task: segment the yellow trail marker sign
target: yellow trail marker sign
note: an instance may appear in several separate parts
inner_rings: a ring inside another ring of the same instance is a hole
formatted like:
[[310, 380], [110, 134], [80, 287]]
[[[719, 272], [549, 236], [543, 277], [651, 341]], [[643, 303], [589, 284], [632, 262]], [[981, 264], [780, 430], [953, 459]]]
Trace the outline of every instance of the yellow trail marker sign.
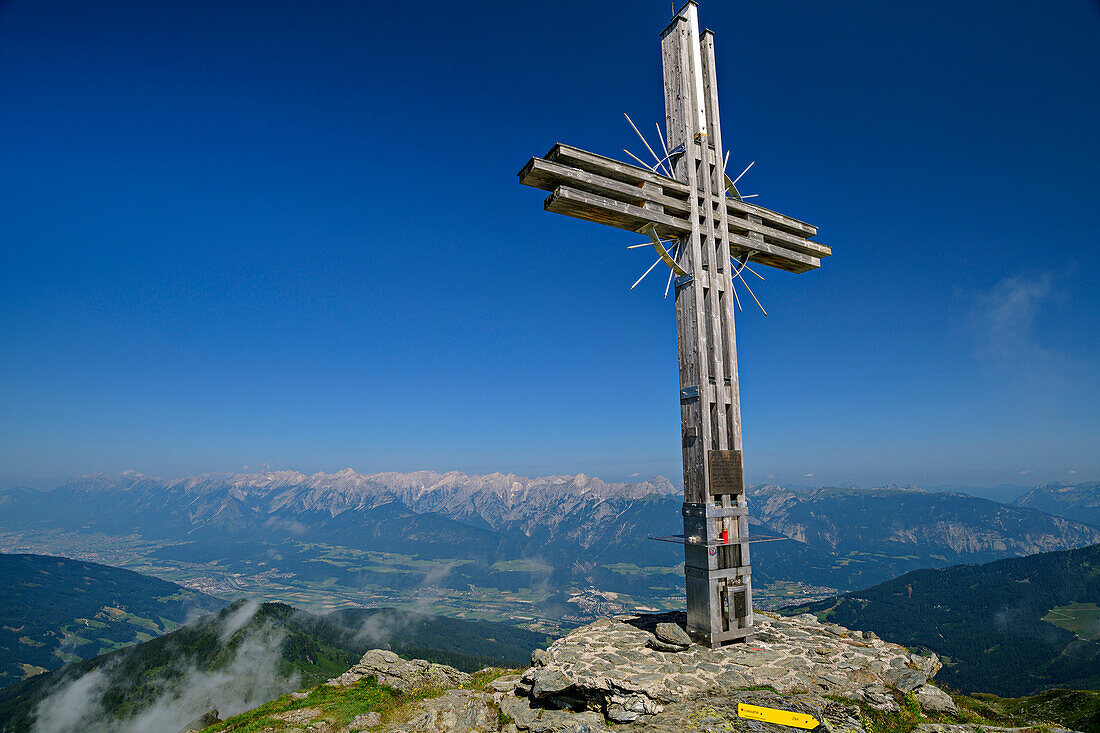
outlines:
[[810, 715], [748, 704], [738, 703], [738, 716], [743, 718], [805, 729], [812, 729], [819, 725], [819, 721]]

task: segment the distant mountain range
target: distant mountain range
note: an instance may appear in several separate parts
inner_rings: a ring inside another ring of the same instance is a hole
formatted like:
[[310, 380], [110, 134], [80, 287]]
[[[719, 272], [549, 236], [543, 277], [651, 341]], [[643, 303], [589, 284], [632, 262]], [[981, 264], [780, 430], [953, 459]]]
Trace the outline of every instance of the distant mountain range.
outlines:
[[1100, 482], [1089, 482], [1072, 485], [1060, 483], [1047, 483], [1039, 486], [1014, 500], [1012, 505], [1037, 509], [1053, 515], [1065, 517], [1100, 527]]
[[980, 691], [1015, 697], [1053, 688], [1100, 689], [1100, 543], [1084, 548], [999, 560], [992, 563], [915, 571], [873, 587], [785, 611], [791, 613], [810, 611], [846, 627], [875, 633], [894, 642], [932, 650], [942, 656], [945, 666], [936, 679], [964, 692]]
[[304, 686], [309, 687], [343, 672], [369, 648], [387, 648], [405, 656], [444, 663], [469, 672], [491, 665], [522, 666], [529, 662], [531, 651], [549, 641], [545, 637], [504, 624], [427, 616], [388, 609], [355, 609], [318, 617], [279, 603], [256, 604], [240, 601], [158, 638], [71, 665], [0, 689], [0, 733], [79, 730], [88, 733], [143, 733], [147, 731], [176, 731], [212, 708], [227, 717]]
[[[848, 560], [829, 575], [816, 574], [817, 581], [840, 588], [866, 587], [914, 569], [980, 562], [1083, 546], [1100, 541], [1097, 528], [1030, 508], [1016, 507], [959, 493], [931, 492], [910, 488], [789, 490], [776, 486], [761, 486], [750, 491], [750, 513], [764, 526], [830, 557]], [[783, 555], [790, 550], [790, 542], [767, 548]]]
[[177, 628], [189, 619], [224, 607], [226, 602], [175, 584], [129, 571], [98, 564], [55, 557], [26, 554], [0, 554], [0, 687], [44, 671], [56, 669], [66, 663], [91, 658], [132, 643], [145, 641]]
[[[164, 549], [164, 557], [200, 562], [233, 557], [232, 543], [323, 543], [437, 559], [464, 559], [440, 583], [487, 587], [592, 586], [629, 593], [638, 588], [637, 573], [644, 567], [673, 567], [683, 560], [677, 546], [648, 541], [647, 536], [679, 533], [681, 495], [666, 478], [636, 483], [610, 483], [585, 475], [530, 478], [501, 473], [482, 476], [434, 472], [362, 474], [346, 469], [334, 474], [306, 474], [290, 471], [213, 475], [168, 480], [130, 474], [113, 478], [98, 474], [82, 477], [46, 493], [21, 488], [0, 494], [0, 527], [15, 531], [52, 528], [117, 535], [137, 534], [195, 544]], [[1100, 529], [1024, 507], [1014, 507], [962, 494], [925, 492], [917, 489], [787, 489], [767, 485], [750, 490], [750, 510], [757, 532], [788, 536], [794, 540], [753, 546], [754, 577], [759, 582], [798, 581], [847, 590], [871, 585], [915, 568], [984, 561], [1100, 542]], [[647, 577], [652, 594], [675, 593], [683, 582], [669, 573]], [[491, 566], [518, 558], [536, 558], [552, 569], [552, 574]], [[354, 583], [382, 583], [386, 578], [358, 578]], [[292, 572], [308, 572], [304, 558]]]

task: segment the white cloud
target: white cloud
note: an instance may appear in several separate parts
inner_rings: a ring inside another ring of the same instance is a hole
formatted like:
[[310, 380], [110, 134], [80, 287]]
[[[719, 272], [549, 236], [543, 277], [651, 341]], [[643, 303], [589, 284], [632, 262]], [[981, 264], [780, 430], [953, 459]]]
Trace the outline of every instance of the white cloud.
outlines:
[[1051, 272], [1033, 276], [1020, 275], [1003, 279], [987, 290], [972, 293], [966, 323], [974, 340], [975, 352], [978, 358], [988, 365], [1012, 368], [1023, 368], [1030, 372], [1048, 373], [1052, 370], [1062, 371], [1067, 364], [1066, 356], [1041, 344], [1037, 338], [1037, 328], [1043, 308], [1064, 296]]

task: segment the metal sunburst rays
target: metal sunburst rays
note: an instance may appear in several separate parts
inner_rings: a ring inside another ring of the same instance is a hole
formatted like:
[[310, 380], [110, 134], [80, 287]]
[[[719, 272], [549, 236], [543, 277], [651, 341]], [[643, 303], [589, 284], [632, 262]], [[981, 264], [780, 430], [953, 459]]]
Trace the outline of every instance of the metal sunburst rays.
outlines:
[[[653, 225], [649, 224], [641, 232], [649, 236], [650, 241], [628, 246], [627, 249], [653, 247], [659, 255], [652, 265], [631, 285], [630, 290], [634, 290], [662, 261], [669, 267], [669, 274], [664, 292], [666, 300], [674, 276], [688, 274], [676, 261], [680, 244], [678, 240], [670, 250], [657, 234]], [[647, 163], [624, 147], [624, 152], [644, 167], [654, 173], [671, 179], [673, 176], [668, 166], [676, 149], [671, 154], [665, 143], [665, 137], [659, 123], [655, 123], [658, 133], [658, 138], [664, 157], [659, 157], [653, 148], [628, 115], [624, 113], [626, 119], [655, 161], [652, 165]], [[747, 252], [739, 258], [730, 257], [733, 268], [731, 276], [731, 287], [738, 310], [743, 311], [734, 283], [740, 281], [765, 316], [767, 312], [743, 276], [745, 269], [762, 281], [766, 279], [750, 267], [748, 263], [751, 253]], [[725, 173], [729, 160], [728, 150], [723, 163], [723, 177], [726, 182], [725, 195], [740, 200], [757, 197], [758, 194], [741, 195], [735, 186], [755, 164], [754, 160], [732, 181]]]

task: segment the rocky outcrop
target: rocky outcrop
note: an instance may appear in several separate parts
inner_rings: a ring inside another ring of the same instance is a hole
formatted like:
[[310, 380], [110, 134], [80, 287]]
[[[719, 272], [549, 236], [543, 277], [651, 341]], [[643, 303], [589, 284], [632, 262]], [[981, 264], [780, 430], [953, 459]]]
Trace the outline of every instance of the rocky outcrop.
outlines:
[[[446, 666], [418, 660], [404, 660], [385, 650], [369, 651], [354, 668], [326, 684], [346, 687], [368, 677], [405, 692], [444, 688], [441, 694], [421, 700], [418, 695], [382, 716], [375, 712], [363, 713], [347, 724], [340, 724], [318, 706], [305, 706], [272, 715], [279, 724], [263, 730], [311, 731], [315, 733], [415, 732], [452, 733], [753, 733], [789, 733], [790, 728], [743, 717], [742, 703], [810, 715], [821, 723], [819, 733], [871, 733], [861, 704], [896, 713], [908, 694], [932, 721], [919, 726], [918, 733], [983, 733], [974, 726], [955, 723], [955, 704], [949, 696], [928, 681], [941, 666], [936, 656], [921, 656], [869, 634], [821, 623], [811, 615], [788, 618], [757, 612], [754, 639], [714, 650], [690, 643], [676, 614], [634, 616], [601, 620], [576, 630], [532, 655], [532, 666], [520, 674], [499, 675], [501, 670], [486, 670], [473, 677]], [[1029, 729], [984, 727], [985, 733], [1023, 733]], [[671, 649], [654, 648], [654, 640]]]
[[[923, 657], [870, 635], [823, 623], [810, 615], [788, 618], [758, 613], [754, 641], [712, 649], [697, 645], [684, 646], [668, 642], [687, 638], [673, 614], [604, 619], [577, 629], [534, 656], [532, 665], [522, 676], [516, 690], [536, 708], [598, 711], [611, 721], [625, 723], [661, 713], [672, 705], [707, 695], [763, 685], [783, 694], [798, 693], [862, 700], [886, 710], [898, 709], [892, 690], [909, 692], [927, 684], [941, 664], [934, 656]], [[683, 636], [670, 633], [669, 626], [676, 626]]]
[[392, 651], [377, 649], [366, 652], [357, 664], [342, 675], [328, 681], [326, 685], [346, 687], [368, 677], [374, 677], [379, 684], [386, 685], [404, 693], [427, 688], [445, 688], [459, 687], [469, 683], [471, 679], [469, 675], [445, 665], [433, 663], [422, 660], [404, 660]]

